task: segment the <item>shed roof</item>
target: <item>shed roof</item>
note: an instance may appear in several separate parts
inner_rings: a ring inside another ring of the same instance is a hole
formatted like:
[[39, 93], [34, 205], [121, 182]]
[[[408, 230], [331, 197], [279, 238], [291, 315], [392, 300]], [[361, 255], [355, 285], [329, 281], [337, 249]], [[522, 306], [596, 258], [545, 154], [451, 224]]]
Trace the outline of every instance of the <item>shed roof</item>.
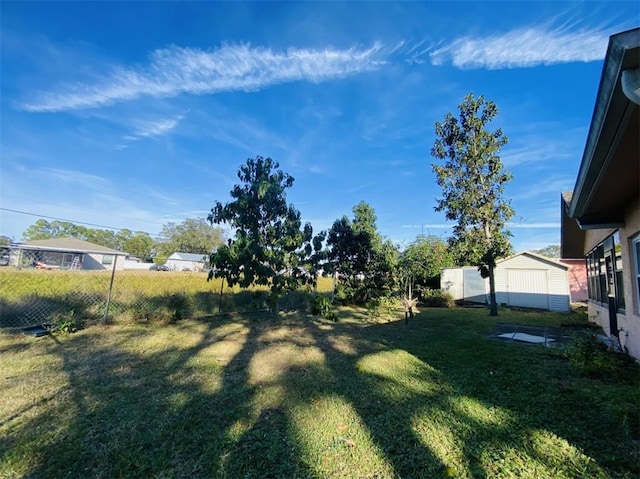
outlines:
[[570, 268], [566, 265], [561, 263], [553, 259], [528, 251], [522, 251], [524, 252], [517, 253], [507, 258], [502, 259], [496, 262], [496, 264], [500, 264], [508, 261], [519, 256], [528, 256], [538, 261], [547, 263], [550, 265], [561, 268], [567, 270]]
[[205, 257], [208, 255], [204, 254], [198, 254], [178, 252], [175, 252], [166, 259], [172, 259], [188, 261], [199, 262], [203, 262]]
[[65, 237], [63, 238], [55, 238], [40, 240], [29, 241], [18, 245], [20, 249], [38, 250], [67, 252], [84, 253], [109, 254], [118, 255], [126, 255], [127, 253], [75, 238], [71, 237]]

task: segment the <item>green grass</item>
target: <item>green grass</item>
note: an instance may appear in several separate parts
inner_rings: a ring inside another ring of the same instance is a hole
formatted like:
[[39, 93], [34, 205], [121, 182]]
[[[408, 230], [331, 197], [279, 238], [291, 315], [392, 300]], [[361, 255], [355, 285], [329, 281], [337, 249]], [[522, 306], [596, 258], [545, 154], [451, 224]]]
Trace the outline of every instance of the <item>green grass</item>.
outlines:
[[[207, 273], [136, 271], [117, 271], [114, 278], [108, 317], [115, 319], [174, 319], [178, 317], [197, 317], [220, 313], [263, 310], [268, 307], [267, 286], [246, 289], [223, 287], [221, 296], [222, 279], [206, 282]], [[27, 269], [1, 268], [0, 273], [0, 327], [20, 327], [49, 322], [55, 315], [73, 310], [79, 316], [89, 319], [98, 319], [104, 316], [110, 284], [111, 271], [50, 271]], [[281, 300], [281, 310], [304, 309], [310, 298], [311, 288], [307, 287], [297, 292], [290, 293]], [[319, 278], [318, 290], [325, 293], [331, 290], [331, 278]]]
[[250, 314], [209, 320], [186, 320], [170, 326], [128, 323], [90, 327], [75, 334], [36, 339], [0, 332], [0, 477], [110, 478], [121, 477], [237, 477], [391, 478], [472, 477], [577, 478], [638, 477], [638, 439], [633, 414], [638, 412], [638, 370], [626, 381], [582, 376], [560, 352], [539, 347], [495, 340], [487, 337], [499, 322], [554, 326], [567, 321], [566, 315], [504, 311], [494, 320], [482, 309], [425, 309], [406, 327], [399, 312], [397, 321], [366, 322], [368, 312], [346, 308], [339, 310], [339, 323], [320, 321], [291, 313], [278, 323]]

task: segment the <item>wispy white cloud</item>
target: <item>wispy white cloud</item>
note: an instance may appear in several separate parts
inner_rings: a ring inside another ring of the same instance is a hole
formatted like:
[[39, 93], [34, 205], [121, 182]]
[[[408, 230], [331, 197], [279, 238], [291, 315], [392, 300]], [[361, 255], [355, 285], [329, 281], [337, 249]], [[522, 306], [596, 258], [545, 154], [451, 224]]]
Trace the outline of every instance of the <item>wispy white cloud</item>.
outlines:
[[134, 141], [146, 138], [154, 138], [166, 135], [177, 126], [184, 117], [184, 115], [179, 115], [172, 118], [163, 119], [152, 121], [140, 122], [135, 128], [133, 133], [125, 136], [123, 140]]
[[559, 204], [559, 200], [561, 192], [571, 190], [575, 180], [570, 176], [557, 175], [548, 176], [533, 185], [530, 181], [516, 193], [512, 194], [510, 199], [519, 202], [528, 202], [532, 199], [542, 196], [545, 198], [550, 198]]
[[74, 184], [88, 188], [96, 185], [107, 186], [111, 184], [109, 180], [99, 176], [72, 170], [52, 168], [47, 167], [35, 171], [36, 174], [42, 178], [48, 183], [59, 182]]
[[180, 115], [174, 118], [155, 121], [146, 123], [138, 127], [135, 134], [140, 138], [162, 136], [174, 129], [183, 118], [184, 116]]
[[605, 31], [584, 29], [576, 31], [567, 31], [567, 27], [553, 28], [546, 26], [536, 26], [517, 29], [505, 33], [475, 38], [470, 36], [459, 38], [429, 53], [433, 66], [449, 63], [460, 69], [472, 69], [476, 68], [497, 69], [520, 68], [571, 62], [590, 62], [604, 59], [608, 41], [608, 35]]
[[539, 229], [560, 228], [560, 223], [546, 222], [539, 223], [509, 223], [506, 225], [508, 229]]
[[402, 228], [411, 229], [425, 228], [442, 229], [451, 229], [454, 225], [453, 223], [449, 224], [444, 223], [446, 224], [407, 224], [399, 226]]
[[105, 106], [116, 102], [136, 99], [142, 96], [169, 97], [184, 93], [195, 94], [208, 94], [229, 91], [256, 91], [271, 85], [303, 80], [314, 82], [322, 82], [376, 69], [385, 62], [385, 54], [381, 45], [377, 43], [369, 48], [329, 49], [319, 50], [291, 48], [282, 52], [276, 52], [266, 48], [254, 48], [249, 45], [226, 45], [210, 51], [173, 46], [152, 52], [148, 65], [135, 67], [116, 66], [102, 80], [92, 84], [66, 84], [57, 89], [35, 95], [35, 100], [22, 105], [23, 109], [29, 111], [51, 112]]

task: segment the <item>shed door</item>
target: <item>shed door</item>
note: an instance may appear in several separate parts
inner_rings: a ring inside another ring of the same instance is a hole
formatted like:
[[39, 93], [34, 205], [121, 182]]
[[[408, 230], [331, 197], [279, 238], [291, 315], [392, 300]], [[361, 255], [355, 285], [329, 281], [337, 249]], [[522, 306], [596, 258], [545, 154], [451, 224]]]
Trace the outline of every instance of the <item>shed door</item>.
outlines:
[[548, 286], [548, 276], [546, 270], [507, 269], [508, 303], [510, 306], [514, 306], [543, 309], [549, 309]]

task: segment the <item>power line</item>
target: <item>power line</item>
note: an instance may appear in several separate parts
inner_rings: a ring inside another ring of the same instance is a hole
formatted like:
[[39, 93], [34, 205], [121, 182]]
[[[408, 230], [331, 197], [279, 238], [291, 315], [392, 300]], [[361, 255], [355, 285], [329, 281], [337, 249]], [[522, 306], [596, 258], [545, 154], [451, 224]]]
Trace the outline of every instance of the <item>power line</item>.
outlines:
[[[126, 228], [103, 225], [86, 222], [79, 221], [39, 214], [6, 208], [0, 206], [0, 210], [9, 212], [42, 218], [60, 221], [89, 226], [112, 230], [121, 230]], [[157, 234], [152, 234], [146, 233], [153, 237], [163, 238], [167, 238], [168, 236], [161, 235]]]

